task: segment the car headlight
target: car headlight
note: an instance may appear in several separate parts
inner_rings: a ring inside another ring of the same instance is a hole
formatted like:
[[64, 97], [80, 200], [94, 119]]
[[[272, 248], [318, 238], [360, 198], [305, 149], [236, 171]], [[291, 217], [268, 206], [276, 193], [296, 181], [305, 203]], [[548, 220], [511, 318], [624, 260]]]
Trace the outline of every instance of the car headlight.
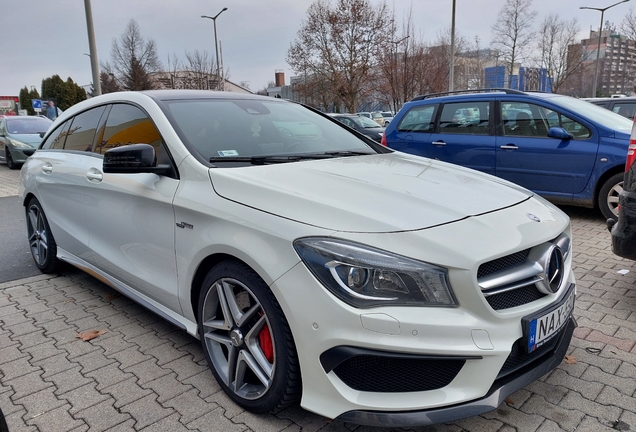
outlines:
[[368, 246], [344, 240], [324, 238], [303, 238], [294, 241], [294, 247], [304, 263], [323, 285], [339, 298], [352, 306], [362, 308], [403, 305], [414, 306], [458, 306], [449, 282], [446, 269]]
[[10, 140], [11, 145], [17, 148], [22, 149], [29, 149], [33, 147], [30, 145], [14, 139], [10, 139], [9, 142]]

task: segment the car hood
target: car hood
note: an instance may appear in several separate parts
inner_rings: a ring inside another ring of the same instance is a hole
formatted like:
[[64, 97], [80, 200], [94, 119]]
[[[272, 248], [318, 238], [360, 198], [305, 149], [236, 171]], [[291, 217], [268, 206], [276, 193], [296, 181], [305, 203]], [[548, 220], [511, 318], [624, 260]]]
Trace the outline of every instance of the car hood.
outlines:
[[389, 232], [413, 230], [431, 227], [490, 212], [517, 204], [533, 196], [531, 192], [486, 174], [441, 162], [400, 153], [338, 158], [271, 165], [234, 168], [210, 168], [209, 173], [214, 190], [222, 197], [253, 208], [303, 223], [331, 230], [353, 232]]
[[27, 144], [34, 148], [35, 148], [42, 142], [42, 137], [38, 134], [7, 134], [8, 138]]

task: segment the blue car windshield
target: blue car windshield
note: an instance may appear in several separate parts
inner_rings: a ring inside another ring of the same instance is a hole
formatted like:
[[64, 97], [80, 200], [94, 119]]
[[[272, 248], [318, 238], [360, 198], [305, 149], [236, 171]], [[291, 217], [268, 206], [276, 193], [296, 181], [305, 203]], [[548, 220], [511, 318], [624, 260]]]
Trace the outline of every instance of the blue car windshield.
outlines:
[[561, 106], [586, 118], [591, 121], [609, 129], [629, 134], [631, 132], [633, 121], [604, 108], [582, 100], [564, 96], [555, 97], [548, 99], [552, 102]]

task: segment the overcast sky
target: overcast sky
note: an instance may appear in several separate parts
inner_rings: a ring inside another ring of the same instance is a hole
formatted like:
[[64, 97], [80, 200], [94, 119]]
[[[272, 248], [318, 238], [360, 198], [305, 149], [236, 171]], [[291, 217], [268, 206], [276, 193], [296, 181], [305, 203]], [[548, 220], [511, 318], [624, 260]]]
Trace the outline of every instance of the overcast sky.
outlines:
[[[294, 39], [309, 6], [313, 0], [92, 0], [93, 17], [99, 62], [109, 61], [112, 39], [120, 37], [130, 19], [136, 19], [143, 37], [155, 39], [161, 61], [166, 65], [169, 53], [185, 60], [184, 51], [199, 50], [214, 54], [213, 21], [199, 17], [205, 15], [214, 16], [224, 7], [228, 8], [217, 20], [217, 33], [222, 49], [222, 58], [233, 82], [247, 81], [252, 91], [260, 90], [273, 80], [275, 70], [284, 70], [287, 83], [293, 72], [285, 60], [287, 50]], [[91, 83], [90, 58], [83, 53], [89, 53], [84, 0], [2, 0], [2, 26], [3, 42], [0, 46], [0, 96], [17, 96], [21, 87], [34, 87], [41, 92], [41, 80], [57, 73], [65, 81], [69, 76], [81, 86]], [[394, 9], [400, 23], [411, 6], [417, 32], [427, 41], [434, 42], [439, 32], [451, 28], [452, 0], [387, 0], [387, 4]], [[484, 48], [491, 40], [491, 28], [505, 0], [456, 0], [456, 29], [459, 34], [471, 40], [478, 35]], [[555, 13], [562, 18], [576, 17], [579, 21], [582, 36], [587, 36], [591, 27], [597, 30], [600, 20], [600, 11], [580, 10], [578, 6], [605, 7], [617, 1], [581, 0], [533, 0], [531, 7], [539, 12], [535, 26], [549, 13]], [[605, 19], [619, 24], [632, 5], [627, 3], [614, 7], [605, 13]]]

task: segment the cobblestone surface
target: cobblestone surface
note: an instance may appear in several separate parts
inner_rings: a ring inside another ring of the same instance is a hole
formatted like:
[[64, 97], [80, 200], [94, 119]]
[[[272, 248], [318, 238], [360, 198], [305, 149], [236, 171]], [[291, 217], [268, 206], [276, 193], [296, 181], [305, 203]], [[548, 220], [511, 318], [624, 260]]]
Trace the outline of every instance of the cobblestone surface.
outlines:
[[[208, 370], [198, 341], [84, 273], [69, 270], [56, 276], [43, 275], [0, 284], [0, 406], [6, 417], [11, 432], [34, 431], [274, 431], [369, 432], [377, 429], [330, 421], [295, 406], [276, 414], [256, 415], [241, 410], [225, 396]], [[572, 364], [564, 363], [548, 375], [512, 395], [496, 411], [450, 424], [399, 430], [428, 432], [457, 431], [539, 432], [558, 431], [636, 431], [636, 267], [633, 262], [616, 257], [611, 253], [608, 233], [600, 215], [589, 209], [564, 208], [573, 220], [575, 274], [579, 280], [575, 314], [579, 324], [568, 353], [573, 359]], [[0, 196], [16, 195], [17, 173], [0, 164]], [[88, 342], [76, 338], [78, 331], [104, 329], [106, 333]]]

